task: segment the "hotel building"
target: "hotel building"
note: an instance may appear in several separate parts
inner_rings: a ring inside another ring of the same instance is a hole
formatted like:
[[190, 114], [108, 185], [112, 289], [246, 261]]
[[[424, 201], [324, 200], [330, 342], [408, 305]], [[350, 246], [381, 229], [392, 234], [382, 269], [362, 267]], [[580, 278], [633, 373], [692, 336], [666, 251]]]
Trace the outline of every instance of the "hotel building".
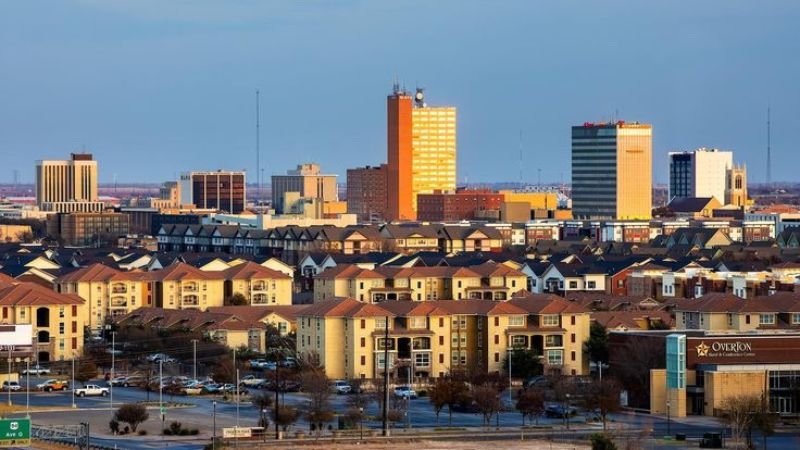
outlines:
[[213, 209], [234, 214], [240, 213], [244, 210], [246, 202], [246, 195], [245, 172], [219, 171], [205, 172], [189, 172], [181, 174], [180, 186], [181, 205], [192, 205], [200, 209]]
[[68, 213], [73, 212], [97, 212], [102, 211], [103, 205], [98, 199], [98, 162], [93, 160], [91, 154], [83, 153], [71, 153], [71, 160], [39, 160], [36, 165], [36, 183], [35, 190], [37, 206], [43, 211]]

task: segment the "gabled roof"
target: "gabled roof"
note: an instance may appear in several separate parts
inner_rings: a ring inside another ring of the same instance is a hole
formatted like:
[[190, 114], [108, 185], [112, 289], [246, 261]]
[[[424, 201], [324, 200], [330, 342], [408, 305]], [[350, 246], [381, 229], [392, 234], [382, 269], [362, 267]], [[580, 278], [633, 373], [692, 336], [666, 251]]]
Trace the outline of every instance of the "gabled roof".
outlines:
[[713, 197], [677, 197], [672, 199], [668, 205], [668, 208], [677, 213], [698, 213], [703, 211], [713, 201]]
[[100, 263], [96, 263], [89, 266], [78, 269], [56, 279], [56, 283], [94, 282], [106, 282], [110, 280], [120, 273], [120, 271]]
[[522, 296], [515, 297], [508, 301], [508, 302], [524, 310], [530, 314], [576, 314], [587, 313], [590, 311], [576, 303], [567, 300], [552, 294], [534, 294], [526, 293]]
[[247, 262], [235, 266], [224, 271], [225, 278], [230, 280], [251, 279], [292, 279], [287, 275], [252, 262]]
[[75, 294], [67, 294], [59, 293], [34, 283], [16, 283], [7, 285], [0, 290], [0, 306], [17, 306], [62, 305], [83, 305], [85, 301]]

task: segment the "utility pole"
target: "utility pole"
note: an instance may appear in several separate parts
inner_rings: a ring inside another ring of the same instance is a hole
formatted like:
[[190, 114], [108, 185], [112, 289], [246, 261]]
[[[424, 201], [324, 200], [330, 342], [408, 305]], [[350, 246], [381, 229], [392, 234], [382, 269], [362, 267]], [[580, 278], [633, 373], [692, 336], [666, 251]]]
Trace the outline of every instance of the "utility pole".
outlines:
[[112, 359], [109, 388], [110, 406], [110, 410], [113, 411], [113, 394], [115, 366], [115, 354], [116, 350], [115, 341], [116, 331], [111, 331], [112, 339], [112, 349], [111, 353]]
[[[163, 404], [163, 359], [159, 359], [159, 408], [161, 416], [162, 426], [162, 430], [164, 429], [165, 421], [165, 410]], [[163, 430], [162, 433], [163, 436]]]
[[72, 398], [72, 407], [74, 410], [77, 406], [75, 402], [75, 355], [73, 351], [72, 366], [72, 378], [71, 382]]
[[197, 339], [192, 339], [193, 347], [193, 380], [197, 380], [197, 368], [196, 351]]
[[[273, 351], [275, 358], [274, 388], [275, 390], [275, 439], [280, 440], [280, 434], [278, 422], [280, 411], [279, 384], [279, 376], [280, 372], [279, 361], [278, 348], [276, 345]], [[265, 333], [265, 347], [269, 348], [269, 335], [270, 329], [268, 324]]]
[[12, 350], [13, 346], [9, 344], [8, 349], [8, 357], [7, 361], [8, 367], [8, 373], [7, 377], [8, 391], [8, 406], [12, 406], [11, 387], [10, 385], [11, 381], [11, 368]]
[[390, 436], [388, 416], [389, 388], [389, 353], [388, 349], [389, 337], [389, 316], [385, 317], [384, 348], [384, 388], [383, 397], [384, 397], [382, 414], [383, 418], [383, 435], [387, 437]]

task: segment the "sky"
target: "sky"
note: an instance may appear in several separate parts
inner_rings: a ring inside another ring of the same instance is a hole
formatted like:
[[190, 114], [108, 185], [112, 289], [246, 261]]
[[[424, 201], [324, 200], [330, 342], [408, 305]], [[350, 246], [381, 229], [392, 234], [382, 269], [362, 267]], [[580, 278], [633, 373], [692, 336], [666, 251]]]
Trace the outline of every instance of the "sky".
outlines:
[[736, 161], [747, 164], [750, 182], [763, 182], [766, 171], [766, 118], [769, 105], [772, 119], [773, 180], [798, 181], [794, 130], [800, 129], [800, 3], [795, 0], [756, 2], [750, 0], [704, 1], [625, 1], [321, 0], [192, 0], [142, 0], [22, 1], [0, 0], [0, 181], [10, 182], [16, 169], [22, 182], [33, 182], [36, 159], [67, 159], [71, 151], [91, 151], [100, 164], [100, 182], [163, 182], [187, 170], [248, 169], [248, 181], [256, 181], [255, 91], [260, 90], [261, 164], [266, 176], [282, 173], [301, 162], [315, 162], [344, 182], [346, 168], [379, 164], [386, 161], [386, 96], [397, 79], [409, 89], [425, 87], [428, 104], [458, 107], [458, 180], [471, 182], [517, 181], [536, 182], [539, 168], [543, 182], [570, 181], [570, 126], [615, 118], [654, 124], [654, 175], [657, 182], [667, 181], [667, 152], [708, 146], [733, 150]]

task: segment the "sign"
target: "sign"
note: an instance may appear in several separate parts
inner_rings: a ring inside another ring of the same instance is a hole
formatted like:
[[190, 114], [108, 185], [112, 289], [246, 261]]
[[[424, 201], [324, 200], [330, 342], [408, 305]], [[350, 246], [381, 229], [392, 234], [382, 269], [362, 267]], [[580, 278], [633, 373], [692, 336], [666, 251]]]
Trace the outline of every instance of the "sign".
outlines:
[[0, 420], [0, 447], [18, 447], [29, 446], [31, 441], [31, 424], [30, 419], [8, 419]]
[[223, 428], [223, 438], [247, 438], [252, 437], [252, 429], [249, 427], [229, 427], [227, 428]]
[[755, 356], [751, 342], [743, 341], [712, 341], [708, 344], [704, 341], [702, 341], [695, 347], [698, 357], [740, 357]]
[[12, 325], [4, 324], [0, 326], [0, 342], [3, 342], [0, 346], [0, 358], [7, 358], [10, 351], [12, 358], [20, 358], [30, 356], [33, 352], [33, 332], [32, 325]]

